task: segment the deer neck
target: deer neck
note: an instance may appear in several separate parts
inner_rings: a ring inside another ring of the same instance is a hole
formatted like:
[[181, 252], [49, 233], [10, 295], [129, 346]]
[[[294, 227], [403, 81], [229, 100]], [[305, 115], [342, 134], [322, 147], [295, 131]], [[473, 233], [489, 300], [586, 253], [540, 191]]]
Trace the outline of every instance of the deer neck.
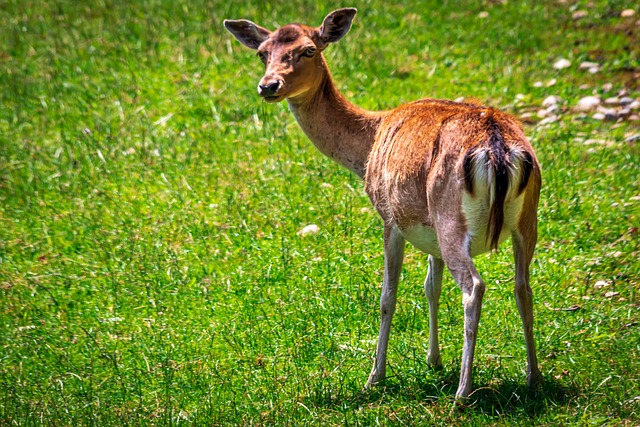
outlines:
[[297, 97], [288, 99], [289, 106], [297, 121], [306, 135], [321, 152], [352, 171], [363, 179], [368, 157], [373, 145], [376, 133], [384, 113], [366, 111], [350, 103], [344, 97], [335, 86], [329, 71], [325, 66], [326, 74], [317, 87]]

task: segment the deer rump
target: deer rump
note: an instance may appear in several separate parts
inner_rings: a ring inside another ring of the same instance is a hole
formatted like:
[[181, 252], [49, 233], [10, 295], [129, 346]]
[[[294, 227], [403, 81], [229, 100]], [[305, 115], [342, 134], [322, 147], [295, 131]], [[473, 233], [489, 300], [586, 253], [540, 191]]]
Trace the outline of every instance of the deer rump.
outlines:
[[446, 245], [446, 227], [439, 231], [435, 225], [442, 223], [466, 228], [469, 252], [472, 257], [498, 247], [516, 227], [523, 204], [523, 196], [534, 168], [534, 161], [521, 128], [515, 120], [497, 110], [480, 105], [430, 99], [425, 99], [401, 106], [392, 112], [381, 125], [368, 161], [365, 179], [365, 188], [374, 206], [387, 224], [397, 226], [406, 239], [425, 252], [441, 258], [441, 246]]

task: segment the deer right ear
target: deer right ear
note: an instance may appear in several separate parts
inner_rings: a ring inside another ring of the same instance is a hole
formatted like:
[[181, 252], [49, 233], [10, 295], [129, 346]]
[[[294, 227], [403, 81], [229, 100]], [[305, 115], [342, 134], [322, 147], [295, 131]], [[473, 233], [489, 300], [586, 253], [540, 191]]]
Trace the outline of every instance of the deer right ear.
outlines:
[[352, 22], [358, 10], [354, 8], [343, 8], [334, 11], [326, 16], [319, 31], [319, 36], [320, 42], [325, 46], [321, 46], [324, 48], [327, 44], [337, 42], [347, 34], [351, 28]]
[[262, 42], [266, 40], [271, 33], [272, 32], [248, 20], [225, 20], [224, 23], [225, 28], [240, 42], [244, 45], [254, 50], [258, 48]]

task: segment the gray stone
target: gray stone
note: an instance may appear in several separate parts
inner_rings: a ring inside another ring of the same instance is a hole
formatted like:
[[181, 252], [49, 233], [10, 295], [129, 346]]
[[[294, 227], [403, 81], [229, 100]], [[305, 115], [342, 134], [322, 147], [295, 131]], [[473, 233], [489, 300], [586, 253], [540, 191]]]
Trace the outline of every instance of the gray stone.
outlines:
[[596, 109], [601, 103], [601, 98], [594, 96], [587, 96], [579, 100], [575, 108], [578, 111], [590, 111]]

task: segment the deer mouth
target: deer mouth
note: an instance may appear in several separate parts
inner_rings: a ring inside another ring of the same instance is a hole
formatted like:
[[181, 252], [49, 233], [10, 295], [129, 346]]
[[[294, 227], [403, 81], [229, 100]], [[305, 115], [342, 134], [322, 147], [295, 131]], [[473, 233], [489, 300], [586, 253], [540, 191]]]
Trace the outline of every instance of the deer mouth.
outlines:
[[263, 96], [264, 101], [270, 103], [275, 103], [280, 101], [285, 98], [284, 97], [280, 95], [272, 95], [268, 96]]

